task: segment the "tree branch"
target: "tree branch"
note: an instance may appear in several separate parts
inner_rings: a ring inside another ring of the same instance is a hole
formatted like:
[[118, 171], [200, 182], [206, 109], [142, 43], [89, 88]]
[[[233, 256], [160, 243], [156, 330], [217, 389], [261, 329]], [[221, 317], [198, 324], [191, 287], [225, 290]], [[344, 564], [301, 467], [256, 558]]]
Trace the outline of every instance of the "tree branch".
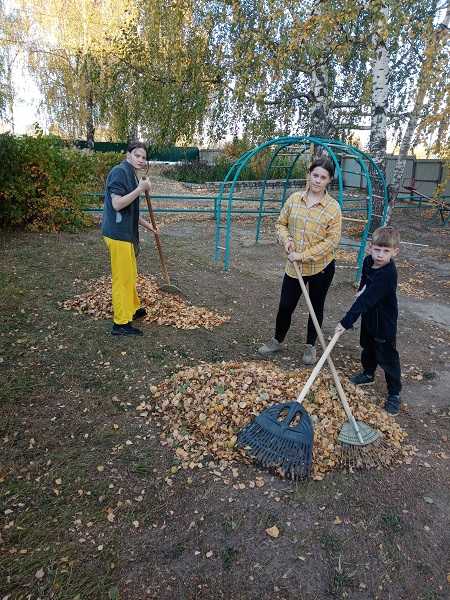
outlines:
[[363, 125], [347, 123], [342, 124], [334, 125], [335, 129], [346, 129], [365, 130], [371, 130], [371, 126], [369, 125]]

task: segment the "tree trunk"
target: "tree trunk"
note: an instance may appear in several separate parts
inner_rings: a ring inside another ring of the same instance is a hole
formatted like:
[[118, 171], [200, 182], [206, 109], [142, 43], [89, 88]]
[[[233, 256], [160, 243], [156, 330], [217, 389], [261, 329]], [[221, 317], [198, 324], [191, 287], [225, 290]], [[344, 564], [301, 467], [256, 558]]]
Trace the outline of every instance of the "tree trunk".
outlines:
[[378, 31], [383, 32], [387, 26], [388, 10], [384, 4], [381, 9], [381, 13], [377, 22], [377, 33], [374, 34], [373, 38], [375, 49], [375, 57], [373, 61], [372, 72], [373, 81], [372, 90], [371, 127], [369, 145], [369, 151], [377, 165], [384, 171], [386, 155], [387, 103], [388, 99], [388, 90], [389, 58], [385, 39]]
[[[409, 153], [413, 136], [417, 126], [427, 92], [429, 88], [429, 82], [428, 75], [433, 67], [433, 58], [436, 54], [438, 46], [446, 43], [448, 26], [450, 21], [450, 4], [447, 9], [442, 23], [434, 29], [433, 35], [429, 42], [424, 54], [424, 59], [420, 68], [417, 84], [417, 91], [413, 108], [409, 116], [408, 122], [404, 133], [402, 139], [394, 171], [391, 189], [391, 209], [392, 209], [399, 192], [403, 177], [406, 161], [406, 157]], [[438, 141], [444, 136], [448, 123], [447, 119], [444, 117], [441, 122], [438, 133]]]
[[94, 105], [92, 88], [90, 84], [89, 85], [87, 100], [87, 111], [86, 132], [87, 146], [90, 150], [94, 150], [94, 139], [95, 131], [93, 114], [94, 110]]
[[328, 90], [329, 80], [328, 65], [322, 65], [313, 71], [311, 78], [311, 88], [310, 92], [312, 97], [310, 116], [310, 135], [322, 137], [328, 137], [329, 133], [329, 106], [330, 102]]
[[446, 104], [444, 109], [444, 113], [439, 126], [435, 148], [436, 154], [440, 155], [443, 149], [442, 142], [446, 143], [446, 138], [449, 127], [450, 117], [450, 89], [447, 89], [446, 100], [445, 99]]
[[11, 133], [15, 134], [14, 108], [15, 92], [13, 78], [13, 65], [17, 56], [17, 52], [11, 60], [9, 49], [7, 50], [6, 61], [6, 80], [5, 84], [6, 90], [7, 118], [7, 123], [9, 124]]

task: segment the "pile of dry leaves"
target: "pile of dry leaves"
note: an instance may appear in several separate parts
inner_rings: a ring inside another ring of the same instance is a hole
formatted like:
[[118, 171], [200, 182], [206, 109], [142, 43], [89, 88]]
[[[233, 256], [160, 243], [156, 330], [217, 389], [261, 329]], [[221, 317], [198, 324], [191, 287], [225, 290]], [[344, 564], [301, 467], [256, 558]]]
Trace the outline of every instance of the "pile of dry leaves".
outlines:
[[[141, 403], [137, 408], [141, 417], [149, 420], [156, 420], [162, 427], [162, 442], [172, 446], [183, 468], [192, 468], [205, 465], [212, 456], [223, 464], [246, 460], [243, 451], [236, 448], [236, 433], [265, 408], [274, 403], [294, 401], [309, 375], [308, 371], [286, 372], [275, 365], [264, 362], [227, 363], [205, 364], [183, 370], [156, 386], [151, 387], [152, 401]], [[337, 437], [346, 417], [339, 401], [330, 375], [324, 372], [316, 382], [304, 405], [315, 422], [314, 455], [314, 479], [320, 479], [328, 472], [339, 468], [338, 456], [339, 452]], [[411, 454], [412, 448], [402, 445], [407, 435], [395, 421], [377, 406], [370, 402], [366, 393], [349, 383], [343, 382], [355, 418], [364, 422], [381, 431], [389, 450], [390, 461], [400, 462]]]
[[356, 266], [357, 258], [357, 254], [356, 252], [352, 252], [346, 251], [340, 248], [336, 251], [336, 259], [340, 262], [355, 264]]
[[[221, 315], [205, 308], [192, 305], [181, 297], [161, 291], [155, 279], [150, 276], [138, 276], [137, 287], [142, 306], [146, 308], [147, 314], [144, 320], [150, 322], [155, 322], [159, 325], [170, 325], [180, 329], [195, 329], [201, 327], [211, 329], [221, 325], [229, 320], [229, 316]], [[83, 283], [76, 281], [74, 285], [87, 287], [88, 291], [63, 302], [62, 307], [66, 310], [70, 310], [90, 315], [96, 319], [112, 319], [111, 277], [103, 277]]]
[[409, 279], [398, 284], [399, 291], [403, 294], [414, 298], [421, 299], [432, 297], [434, 294], [430, 290], [425, 287], [426, 285], [423, 275], [419, 276], [417, 276]]

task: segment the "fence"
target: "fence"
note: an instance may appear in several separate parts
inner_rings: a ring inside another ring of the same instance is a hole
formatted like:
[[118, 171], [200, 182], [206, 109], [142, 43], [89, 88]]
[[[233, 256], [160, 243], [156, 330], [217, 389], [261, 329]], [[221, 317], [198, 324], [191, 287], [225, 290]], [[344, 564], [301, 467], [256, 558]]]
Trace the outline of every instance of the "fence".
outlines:
[[[200, 153], [198, 147], [178, 147], [174, 146], [166, 147], [155, 147], [150, 145], [148, 148], [148, 156], [149, 160], [165, 162], [175, 162], [188, 161], [192, 162], [199, 161], [200, 157]], [[94, 142], [94, 151], [99, 152], [125, 152], [127, 148], [127, 143], [101, 142]], [[75, 140], [75, 146], [81, 149], [85, 149], [89, 147], [85, 140]]]
[[[444, 181], [447, 175], [444, 162], [437, 159], [416, 159], [413, 157], [407, 157], [401, 187], [401, 192], [404, 185], [410, 186], [413, 182], [417, 191], [428, 196], [433, 196], [434, 192], [439, 184]], [[345, 186], [365, 189], [366, 183], [356, 160], [355, 159], [346, 157], [343, 161], [342, 167], [344, 174], [344, 182]], [[397, 156], [389, 155], [386, 160], [386, 169], [385, 173], [386, 179], [388, 185], [392, 183], [395, 168], [397, 160]], [[450, 181], [448, 181], [443, 196], [450, 195]]]

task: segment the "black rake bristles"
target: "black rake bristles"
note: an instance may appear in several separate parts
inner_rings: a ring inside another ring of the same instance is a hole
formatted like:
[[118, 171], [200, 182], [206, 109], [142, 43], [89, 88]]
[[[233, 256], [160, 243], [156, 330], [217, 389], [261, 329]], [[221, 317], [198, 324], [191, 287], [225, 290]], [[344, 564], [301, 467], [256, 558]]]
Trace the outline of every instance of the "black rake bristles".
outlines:
[[[310, 475], [312, 460], [313, 438], [313, 427], [308, 413], [297, 403], [291, 403], [272, 406], [264, 411], [238, 433], [238, 445], [244, 448], [248, 453], [259, 465], [284, 477], [296, 480], [305, 479]], [[300, 422], [296, 422], [296, 416], [300, 413]], [[288, 413], [287, 417], [282, 417], [283, 411]]]

